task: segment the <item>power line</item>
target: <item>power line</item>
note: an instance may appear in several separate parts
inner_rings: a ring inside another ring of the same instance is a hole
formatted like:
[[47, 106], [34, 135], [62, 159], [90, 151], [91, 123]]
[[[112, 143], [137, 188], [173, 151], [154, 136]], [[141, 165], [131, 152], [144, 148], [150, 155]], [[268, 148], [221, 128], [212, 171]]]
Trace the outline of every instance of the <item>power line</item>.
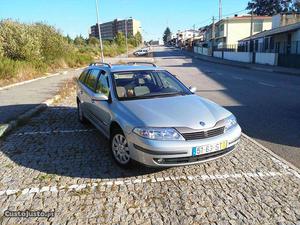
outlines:
[[[241, 10], [227, 14], [221, 16], [224, 17], [222, 18], [227, 17], [231, 15], [232, 15], [246, 11], [248, 10], [244, 9], [242, 10]], [[209, 21], [211, 21], [211, 17], [209, 18], [208, 18], [200, 22], [199, 22], [195, 24], [199, 24], [199, 25]], [[215, 15], [214, 17], [216, 17]]]

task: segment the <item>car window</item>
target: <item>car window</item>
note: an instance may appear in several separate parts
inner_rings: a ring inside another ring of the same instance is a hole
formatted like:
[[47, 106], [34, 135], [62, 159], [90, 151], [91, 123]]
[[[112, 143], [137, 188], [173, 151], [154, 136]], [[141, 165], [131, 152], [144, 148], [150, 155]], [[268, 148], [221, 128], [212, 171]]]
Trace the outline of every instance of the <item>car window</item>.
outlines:
[[84, 82], [84, 81], [88, 72], [88, 70], [84, 70], [79, 77], [79, 82], [80, 80], [83, 84]]
[[123, 99], [124, 100], [128, 99], [147, 98], [160, 97], [164, 97], [172, 95], [186, 95], [191, 93], [188, 89], [172, 75], [165, 71], [134, 71], [130, 72], [118, 72], [113, 74], [113, 76], [116, 93], [119, 99]]
[[96, 69], [91, 69], [93, 70], [90, 70], [88, 74], [86, 79], [85, 80], [85, 85], [92, 90], [95, 90], [95, 88], [98, 76], [100, 70]]
[[97, 93], [101, 93], [107, 96], [108, 98], [109, 94], [109, 86], [107, 76], [105, 74], [101, 74], [98, 80], [96, 90]]

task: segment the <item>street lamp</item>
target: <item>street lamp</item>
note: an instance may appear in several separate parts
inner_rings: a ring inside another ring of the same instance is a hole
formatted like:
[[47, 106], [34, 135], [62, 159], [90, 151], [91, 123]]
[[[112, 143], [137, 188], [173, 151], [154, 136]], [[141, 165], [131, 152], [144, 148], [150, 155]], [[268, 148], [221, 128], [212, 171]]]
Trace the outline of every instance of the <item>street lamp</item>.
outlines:
[[96, 1], [96, 10], [97, 18], [98, 30], [99, 36], [100, 48], [101, 58], [101, 62], [104, 63], [103, 47], [101, 33], [100, 25], [99, 20], [99, 13], [98, 4], [98, 0], [94, 0]]

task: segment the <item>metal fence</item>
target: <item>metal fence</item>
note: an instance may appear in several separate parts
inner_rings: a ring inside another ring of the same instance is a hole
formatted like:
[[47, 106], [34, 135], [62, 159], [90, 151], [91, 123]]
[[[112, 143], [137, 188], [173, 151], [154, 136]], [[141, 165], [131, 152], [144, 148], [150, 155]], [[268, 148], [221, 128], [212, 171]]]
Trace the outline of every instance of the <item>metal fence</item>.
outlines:
[[295, 54], [300, 55], [300, 41], [288, 42], [273, 42], [275, 43], [270, 42], [258, 43], [258, 41], [253, 41], [253, 42], [245, 44], [241, 44], [223, 45], [214, 46], [213, 50], [215, 51], [234, 52], [250, 52], [269, 53], [290, 54]]

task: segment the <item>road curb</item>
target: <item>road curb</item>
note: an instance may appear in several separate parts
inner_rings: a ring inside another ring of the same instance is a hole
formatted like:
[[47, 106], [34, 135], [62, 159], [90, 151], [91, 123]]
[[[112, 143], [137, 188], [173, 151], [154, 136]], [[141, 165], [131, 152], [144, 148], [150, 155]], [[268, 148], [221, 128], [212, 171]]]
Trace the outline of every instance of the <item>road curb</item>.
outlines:
[[300, 174], [300, 169], [295, 166], [289, 162], [287, 161], [283, 158], [279, 156], [266, 147], [261, 144], [252, 138], [247, 135], [243, 133], [242, 132], [242, 136], [249, 140], [250, 141], [255, 144], [273, 157], [285, 164], [299, 174]]
[[58, 94], [53, 97], [41, 103], [37, 106], [33, 108], [18, 116], [16, 119], [4, 124], [0, 124], [0, 138], [4, 137], [5, 135], [13, 129], [17, 127], [19, 124], [23, 123], [28, 120], [34, 115], [39, 112], [43, 111], [45, 109], [55, 101], [61, 97], [62, 96]]

